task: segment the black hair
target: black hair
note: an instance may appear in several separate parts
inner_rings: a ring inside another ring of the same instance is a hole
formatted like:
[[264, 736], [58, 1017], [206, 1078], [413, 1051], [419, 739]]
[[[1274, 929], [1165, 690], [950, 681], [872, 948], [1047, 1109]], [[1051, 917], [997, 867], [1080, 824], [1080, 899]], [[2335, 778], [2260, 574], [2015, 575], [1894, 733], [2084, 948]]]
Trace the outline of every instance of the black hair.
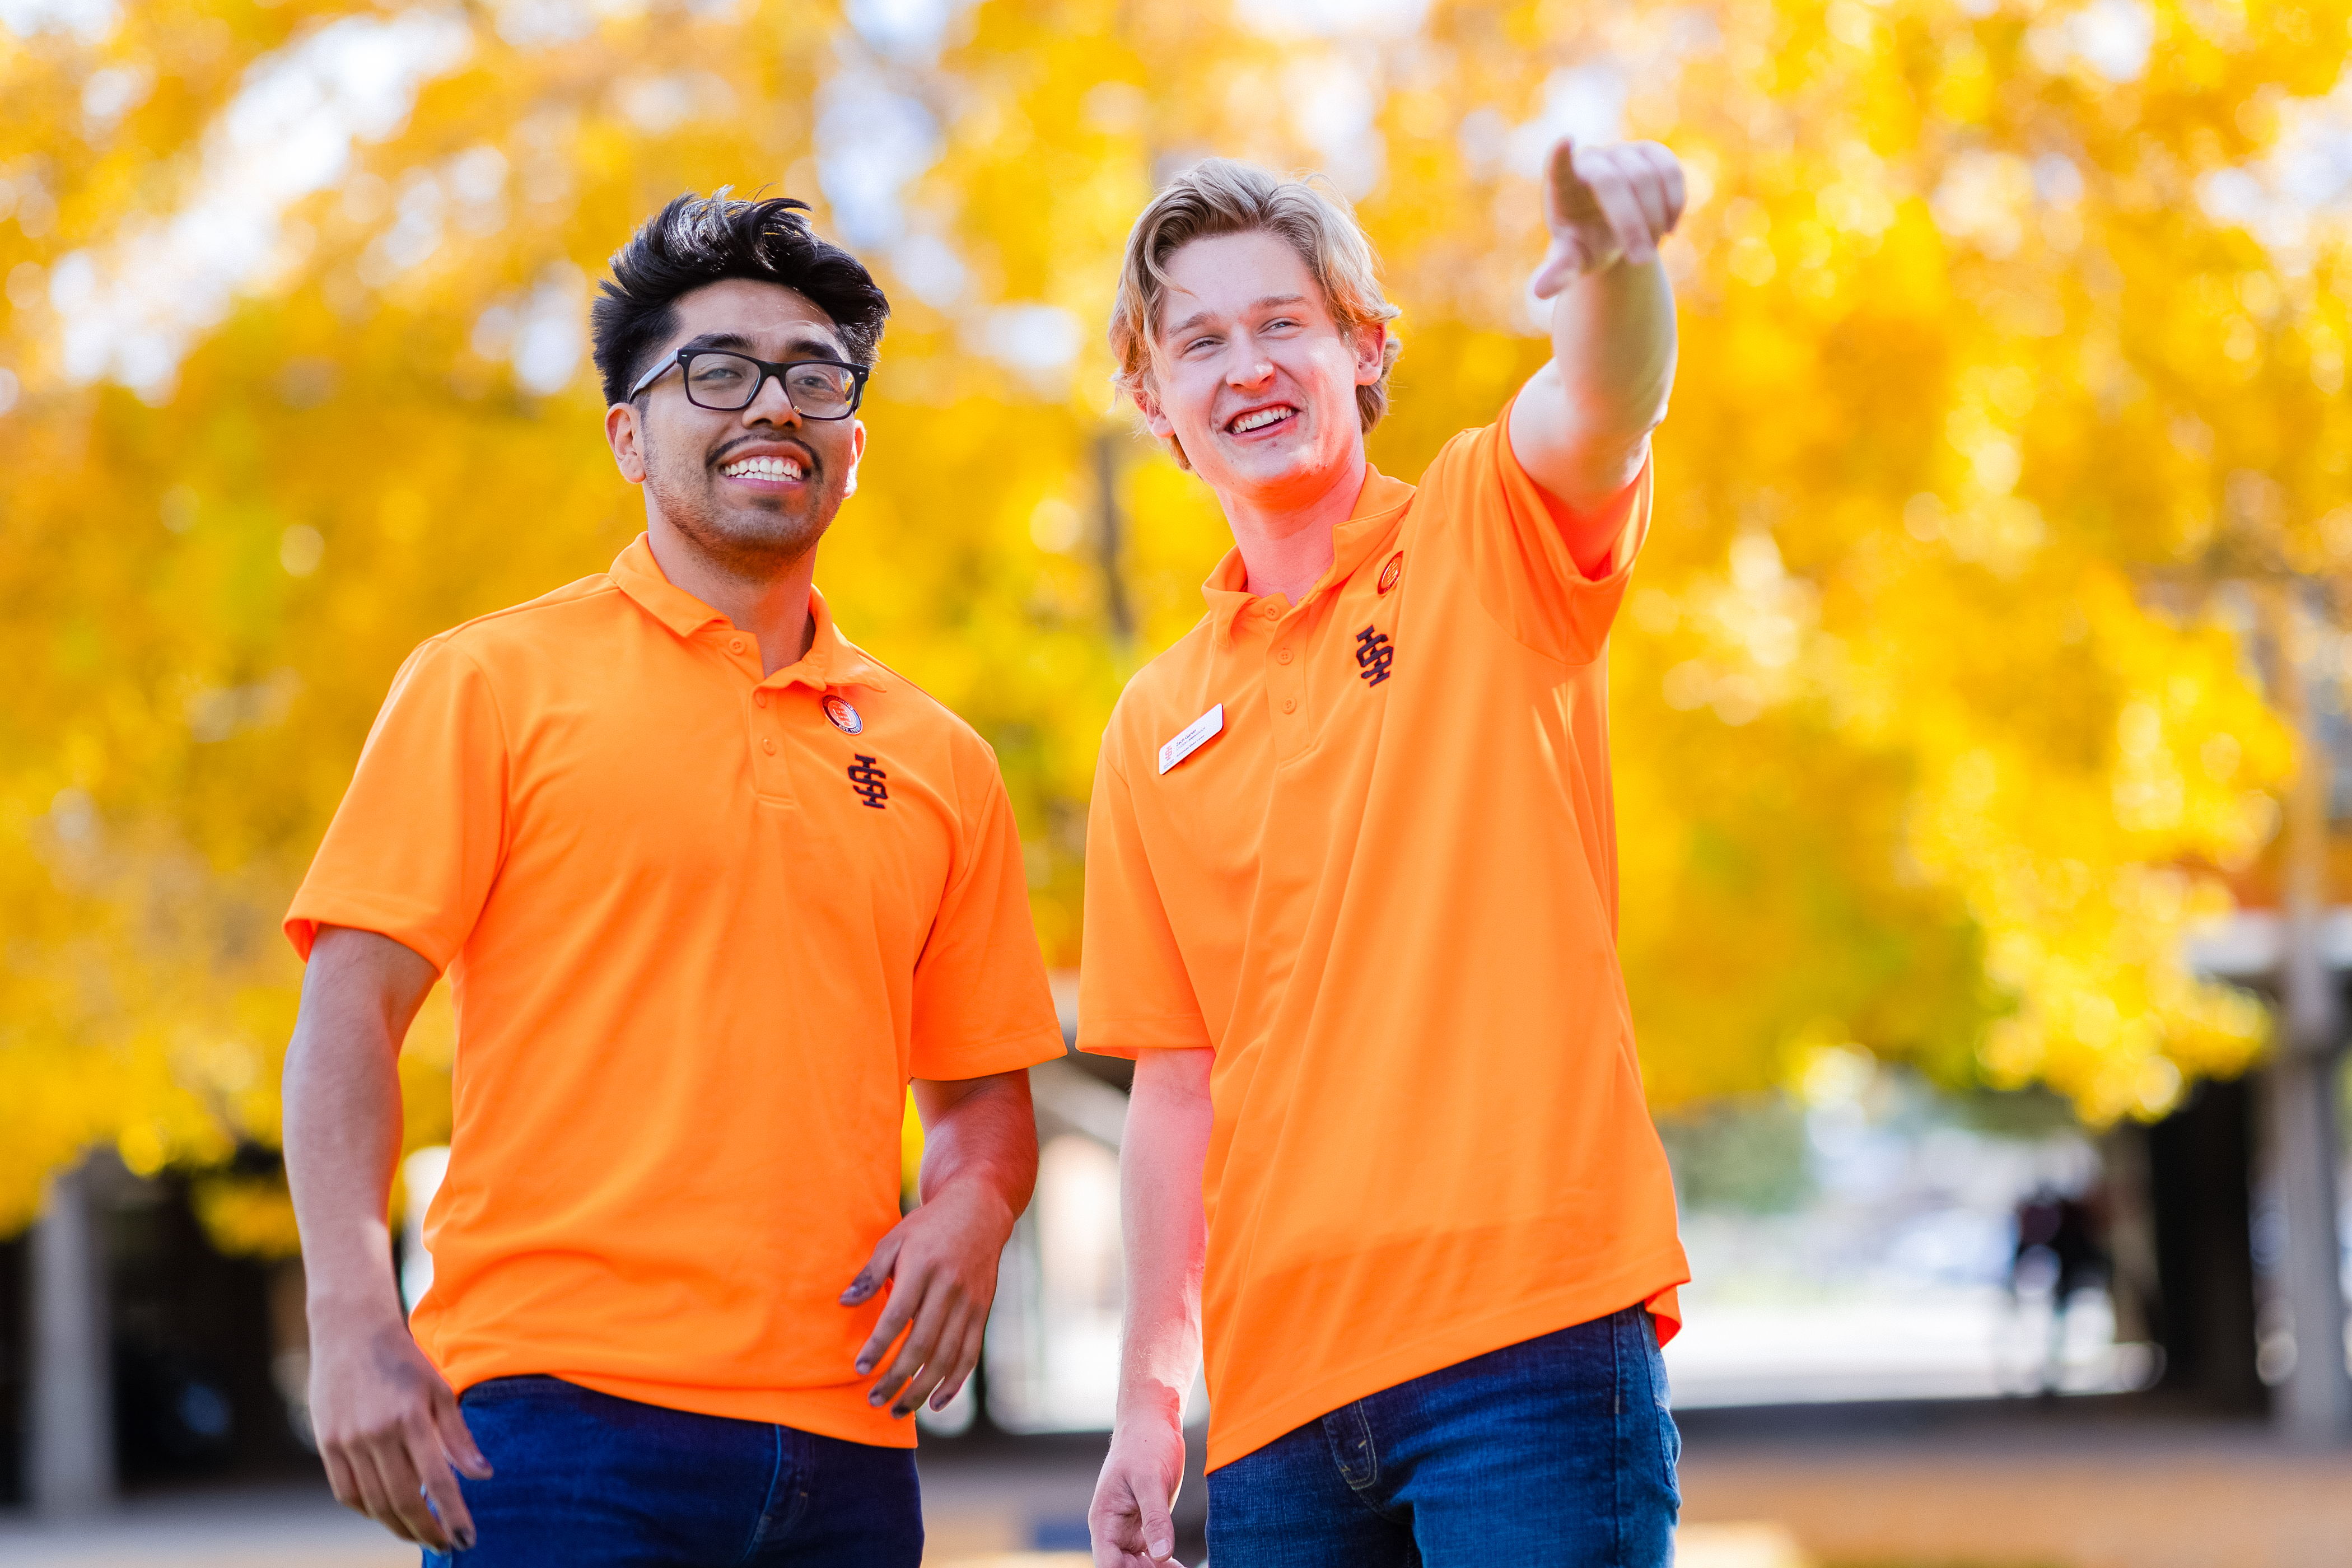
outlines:
[[831, 318], [856, 364], [873, 364], [889, 309], [887, 298], [865, 266], [845, 250], [814, 234], [806, 216], [808, 204], [793, 198], [730, 199], [724, 187], [708, 198], [686, 193], [671, 201], [610, 258], [611, 278], [602, 282], [591, 312], [593, 354], [608, 405], [624, 401], [655, 346], [676, 331], [676, 300], [705, 285], [737, 277], [794, 289]]

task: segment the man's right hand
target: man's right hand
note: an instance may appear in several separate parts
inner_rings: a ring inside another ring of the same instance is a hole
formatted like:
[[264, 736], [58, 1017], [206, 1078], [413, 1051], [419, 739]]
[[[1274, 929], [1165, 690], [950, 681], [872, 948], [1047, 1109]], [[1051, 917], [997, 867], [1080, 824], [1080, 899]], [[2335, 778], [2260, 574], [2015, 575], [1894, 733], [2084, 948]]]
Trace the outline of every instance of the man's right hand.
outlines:
[[478, 1480], [490, 1478], [492, 1468], [470, 1437], [451, 1389], [411, 1338], [404, 1324], [395, 1319], [363, 1331], [315, 1332], [310, 1406], [313, 1433], [335, 1496], [341, 1504], [370, 1516], [401, 1538], [441, 1552], [472, 1549], [476, 1532], [452, 1468]]
[[1184, 1436], [1179, 1421], [1153, 1415], [1121, 1422], [1112, 1438], [1088, 1514], [1095, 1568], [1149, 1568], [1171, 1561], [1175, 1545], [1171, 1510], [1182, 1479], [1185, 1462]]

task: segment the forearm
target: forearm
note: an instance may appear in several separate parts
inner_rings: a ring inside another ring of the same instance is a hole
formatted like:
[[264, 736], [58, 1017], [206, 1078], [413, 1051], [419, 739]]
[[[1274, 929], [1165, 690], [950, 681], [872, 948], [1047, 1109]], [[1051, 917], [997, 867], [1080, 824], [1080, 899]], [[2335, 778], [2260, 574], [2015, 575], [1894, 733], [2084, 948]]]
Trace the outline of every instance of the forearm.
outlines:
[[[434, 976], [429, 965], [390, 941], [363, 932], [322, 931], [306, 975], [302, 1005], [285, 1066], [283, 1138], [287, 1172], [300, 1235], [313, 1323], [362, 1330], [401, 1318], [386, 1215], [402, 1134], [401, 1096], [396, 1064], [401, 1037]], [[405, 972], [385, 978], [377, 942], [405, 957], [392, 966]]]
[[951, 1190], [970, 1198], [1007, 1233], [1029, 1201], [1036, 1177], [1037, 1148], [1034, 1116], [1025, 1071], [958, 1082], [919, 1082], [913, 1087], [925, 1127], [924, 1154], [918, 1178], [918, 1195], [927, 1205]]
[[1534, 375], [1514, 408], [1511, 434], [1515, 451], [1529, 474], [1572, 509], [1598, 509], [1625, 489], [1646, 460], [1649, 435], [1664, 417], [1675, 367], [1676, 335], [1673, 293], [1661, 261], [1620, 262], [1572, 280], [1552, 300], [1552, 358]]
[[1676, 324], [1672, 288], [1661, 259], [1638, 264], [1624, 260], [1578, 279], [1554, 298], [1552, 308], [1552, 358], [1546, 370], [1559, 376], [1570, 434], [1597, 453], [1637, 451], [1665, 416], [1676, 361]]
[[1201, 1173], [1213, 1119], [1207, 1089], [1209, 1051], [1153, 1052], [1139, 1063], [1121, 1149], [1122, 1212], [1127, 1290], [1118, 1419], [1181, 1419], [1183, 1404], [1198, 1372], [1201, 1351], [1201, 1289], [1207, 1247]]

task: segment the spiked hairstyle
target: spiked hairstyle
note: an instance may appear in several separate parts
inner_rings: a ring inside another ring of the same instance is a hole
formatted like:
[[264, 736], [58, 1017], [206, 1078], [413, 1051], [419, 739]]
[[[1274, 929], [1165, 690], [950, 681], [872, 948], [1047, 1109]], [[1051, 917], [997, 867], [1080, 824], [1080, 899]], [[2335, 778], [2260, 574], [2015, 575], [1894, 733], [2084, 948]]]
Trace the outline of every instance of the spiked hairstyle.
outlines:
[[872, 365], [890, 308], [886, 297], [864, 265], [845, 250], [815, 235], [806, 219], [807, 204], [793, 198], [730, 199], [725, 187], [708, 197], [682, 194], [643, 226], [610, 259], [611, 277], [603, 282], [591, 313], [593, 355], [608, 404], [622, 402], [656, 347], [676, 330], [676, 300], [696, 289], [730, 278], [781, 284], [802, 294], [834, 321], [855, 363]]

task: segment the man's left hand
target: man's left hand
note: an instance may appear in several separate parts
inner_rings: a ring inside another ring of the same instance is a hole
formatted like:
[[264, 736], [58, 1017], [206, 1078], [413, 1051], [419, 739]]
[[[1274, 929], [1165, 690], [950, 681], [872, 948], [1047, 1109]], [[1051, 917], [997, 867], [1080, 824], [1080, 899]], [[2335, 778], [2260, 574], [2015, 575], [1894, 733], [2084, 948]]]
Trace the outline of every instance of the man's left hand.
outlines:
[[907, 1335], [898, 1353], [869, 1392], [869, 1404], [890, 1403], [892, 1416], [906, 1416], [929, 1401], [934, 1410], [945, 1408], [977, 1364], [998, 1275], [998, 1261], [1015, 1217], [983, 1182], [957, 1182], [929, 1197], [887, 1234], [840, 1300], [845, 1308], [863, 1305], [888, 1282], [888, 1303], [856, 1361], [857, 1373], [871, 1373], [903, 1332]]
[[1577, 149], [1564, 136], [1549, 150], [1544, 177], [1546, 222], [1551, 237], [1549, 247], [1531, 282], [1537, 299], [1550, 299], [1579, 277], [1623, 262], [1642, 267], [1655, 259], [1660, 242], [1679, 222], [1685, 202], [1685, 184], [1679, 162], [1670, 151], [1656, 142], [1640, 142]]

